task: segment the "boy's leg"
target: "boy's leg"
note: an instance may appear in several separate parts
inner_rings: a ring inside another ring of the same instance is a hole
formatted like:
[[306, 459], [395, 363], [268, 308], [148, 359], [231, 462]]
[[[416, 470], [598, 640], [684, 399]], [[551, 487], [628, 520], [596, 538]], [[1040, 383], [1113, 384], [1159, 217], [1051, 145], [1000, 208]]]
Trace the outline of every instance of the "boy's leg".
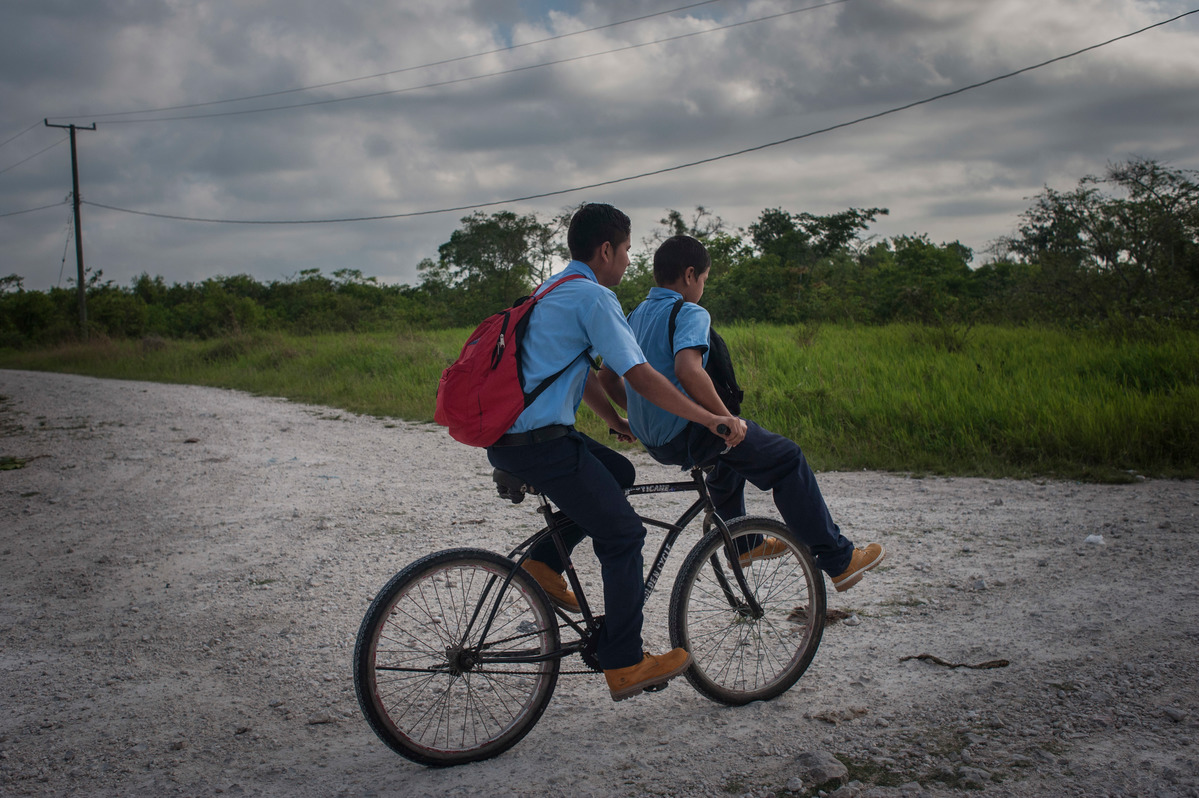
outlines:
[[642, 641], [643, 563], [641, 551], [645, 535], [645, 528], [628, 502], [617, 479], [592, 448], [593, 441], [577, 432], [562, 438], [529, 446], [493, 447], [488, 450], [489, 459], [494, 466], [514, 473], [536, 487], [592, 536], [596, 554], [601, 564], [604, 588], [605, 620], [598, 647], [599, 664], [605, 669], [623, 668], [638, 664], [643, 658]]
[[[587, 436], [583, 436], [587, 448], [611, 474], [622, 490], [634, 484], [636, 475], [635, 468], [629, 460], [617, 452], [595, 441]], [[548, 539], [530, 549], [529, 559], [544, 563], [556, 573], [563, 573], [565, 566], [552, 539]], [[573, 522], [559, 533], [569, 554], [586, 535], [584, 529]]]
[[[718, 459], [706, 479], [710, 495], [717, 513], [727, 522], [746, 514], [744, 494], [746, 479], [728, 464]], [[758, 547], [765, 539], [762, 534], [739, 536], [735, 541], [736, 550], [743, 555]]]
[[744, 488], [747, 480], [726, 463], [718, 461], [706, 478], [708, 489], [717, 513], [726, 521], [745, 515]]
[[746, 419], [747, 433], [745, 440], [732, 450], [719, 456], [719, 462], [744, 477], [761, 490], [771, 490], [776, 505], [786, 524], [809, 548], [819, 568], [831, 575], [840, 575], [848, 566], [853, 553], [853, 544], [842, 535], [838, 526], [833, 522], [814, 475], [799, 446], [785, 437], [769, 431]]

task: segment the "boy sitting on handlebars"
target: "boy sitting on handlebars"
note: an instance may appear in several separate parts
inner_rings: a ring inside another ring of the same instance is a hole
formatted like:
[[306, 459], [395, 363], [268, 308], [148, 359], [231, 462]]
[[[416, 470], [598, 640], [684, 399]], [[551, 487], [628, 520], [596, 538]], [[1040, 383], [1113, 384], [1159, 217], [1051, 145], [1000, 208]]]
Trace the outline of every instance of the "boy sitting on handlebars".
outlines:
[[[690, 468], [695, 465], [713, 466], [706, 480], [718, 513], [726, 520], [745, 515], [744, 490], [747, 480], [762, 490], [772, 490], [775, 503], [785, 523], [808, 547], [818, 567], [828, 573], [837, 592], [851, 588], [886, 556], [878, 542], [856, 549], [833, 521], [812, 472], [799, 445], [748, 420], [745, 439], [733, 447], [704, 427], [661, 409], [646, 399], [608, 370], [599, 373], [607, 392], [627, 408], [631, 430], [658, 462]], [[702, 297], [711, 262], [704, 244], [691, 236], [677, 235], [665, 241], [654, 254], [653, 268], [656, 285], [628, 319], [648, 363], [704, 408], [718, 416], [731, 416], [705, 369], [709, 351], [710, 315], [697, 304]], [[742, 565], [783, 555], [787, 547], [769, 536], [740, 554]]]

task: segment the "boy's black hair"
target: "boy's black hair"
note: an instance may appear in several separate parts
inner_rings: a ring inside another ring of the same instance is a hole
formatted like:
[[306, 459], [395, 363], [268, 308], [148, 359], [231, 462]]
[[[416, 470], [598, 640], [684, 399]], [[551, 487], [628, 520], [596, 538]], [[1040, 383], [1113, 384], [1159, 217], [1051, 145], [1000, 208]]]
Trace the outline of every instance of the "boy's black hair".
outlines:
[[569, 226], [567, 238], [568, 248], [573, 259], [586, 262], [590, 261], [603, 243], [608, 242], [615, 248], [631, 238], [631, 223], [628, 216], [613, 206], [606, 204], [589, 203], [583, 205], [574, 213]]
[[702, 242], [690, 236], [684, 235], [675, 235], [663, 242], [656, 251], [653, 257], [653, 271], [656, 284], [660, 286], [671, 284], [682, 278], [688, 267], [694, 267], [698, 277], [709, 270], [711, 263], [710, 256]]

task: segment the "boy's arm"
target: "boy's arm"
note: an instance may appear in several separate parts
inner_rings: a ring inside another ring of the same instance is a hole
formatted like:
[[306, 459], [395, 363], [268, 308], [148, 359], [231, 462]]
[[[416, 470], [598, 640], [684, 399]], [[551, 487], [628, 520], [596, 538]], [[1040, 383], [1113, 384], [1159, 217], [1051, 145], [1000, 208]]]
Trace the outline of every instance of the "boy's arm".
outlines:
[[608, 399], [608, 395], [605, 391], [605, 387], [601, 387], [600, 381], [592, 379], [590, 374], [584, 385], [583, 401], [617, 434], [619, 440], [626, 442], [631, 442], [637, 439], [632, 434], [626, 419], [619, 415]]
[[[728, 447], [736, 447], [744, 438], [747, 429], [744, 421], [727, 413], [720, 415], [715, 414], [694, 402], [681, 392], [665, 377], [647, 363], [642, 363], [630, 368], [623, 377], [635, 391], [660, 408], [688, 420], [702, 425], [726, 441]], [[728, 434], [723, 434], [717, 429], [722, 426], [728, 427]]]
[[684, 348], [676, 354], [674, 363], [675, 373], [687, 394], [695, 401], [709, 411], [717, 415], [732, 415], [720, 398], [710, 377], [703, 367], [702, 352], [696, 348]]
[[611, 369], [605, 366], [599, 370], [598, 377], [600, 384], [608, 397], [627, 413], [628, 406], [624, 380]]

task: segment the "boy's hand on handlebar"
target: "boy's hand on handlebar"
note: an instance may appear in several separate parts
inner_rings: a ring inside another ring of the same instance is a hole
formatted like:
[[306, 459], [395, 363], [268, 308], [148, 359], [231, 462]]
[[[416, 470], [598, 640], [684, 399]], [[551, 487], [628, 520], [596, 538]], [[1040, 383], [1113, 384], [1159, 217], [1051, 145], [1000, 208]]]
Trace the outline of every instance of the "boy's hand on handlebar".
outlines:
[[708, 429], [725, 440], [726, 446], [730, 449], [738, 445], [744, 440], [747, 430], [745, 422], [740, 418], [733, 416], [715, 417]]

